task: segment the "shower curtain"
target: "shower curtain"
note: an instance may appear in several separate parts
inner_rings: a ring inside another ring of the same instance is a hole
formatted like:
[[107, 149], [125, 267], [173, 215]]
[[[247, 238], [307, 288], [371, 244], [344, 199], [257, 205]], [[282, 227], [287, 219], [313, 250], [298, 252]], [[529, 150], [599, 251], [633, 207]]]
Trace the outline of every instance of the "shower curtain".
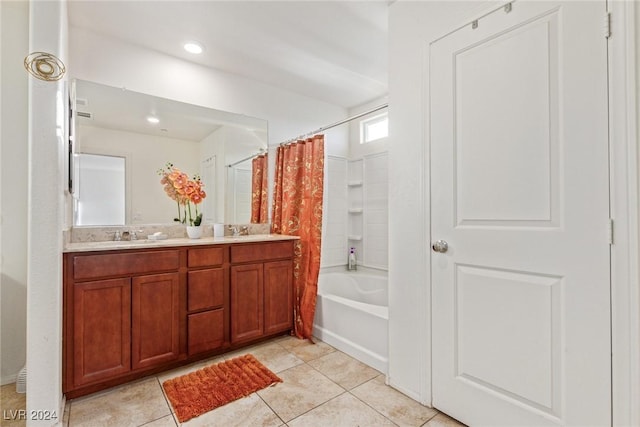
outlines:
[[251, 202], [251, 217], [250, 222], [258, 224], [261, 223], [265, 223], [268, 221], [267, 216], [267, 177], [267, 166], [268, 162], [266, 153], [257, 157], [252, 160], [252, 179]]
[[311, 339], [316, 302], [317, 286], [320, 263], [323, 199], [324, 161], [324, 135], [317, 135], [305, 140], [300, 140], [293, 144], [278, 147], [276, 155], [276, 164], [274, 194], [272, 210], [272, 233], [300, 236], [300, 240], [296, 242], [294, 260], [294, 332], [297, 337]]

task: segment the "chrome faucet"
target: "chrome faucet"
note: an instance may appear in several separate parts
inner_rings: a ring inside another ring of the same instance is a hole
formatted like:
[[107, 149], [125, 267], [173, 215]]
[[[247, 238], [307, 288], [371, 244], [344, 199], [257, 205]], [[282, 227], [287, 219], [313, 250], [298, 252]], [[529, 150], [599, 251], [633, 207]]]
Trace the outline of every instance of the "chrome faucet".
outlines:
[[239, 235], [240, 234], [237, 226], [229, 225], [228, 228], [231, 232], [233, 237], [235, 237]]
[[239, 235], [243, 235], [247, 236], [249, 235], [249, 231], [248, 226], [243, 226], [240, 228]]

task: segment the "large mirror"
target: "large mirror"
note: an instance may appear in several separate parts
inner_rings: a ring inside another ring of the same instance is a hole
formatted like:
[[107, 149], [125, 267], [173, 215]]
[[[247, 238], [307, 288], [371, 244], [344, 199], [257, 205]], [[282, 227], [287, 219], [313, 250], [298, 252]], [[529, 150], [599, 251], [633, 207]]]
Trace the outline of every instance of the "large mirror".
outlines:
[[73, 226], [83, 226], [169, 223], [176, 217], [177, 205], [164, 192], [158, 171], [169, 162], [190, 176], [200, 174], [207, 196], [200, 206], [205, 223], [249, 223], [251, 217], [252, 165], [254, 157], [267, 152], [267, 121], [244, 115], [215, 110], [81, 80], [75, 80], [75, 98], [72, 102], [74, 128], [73, 183]]

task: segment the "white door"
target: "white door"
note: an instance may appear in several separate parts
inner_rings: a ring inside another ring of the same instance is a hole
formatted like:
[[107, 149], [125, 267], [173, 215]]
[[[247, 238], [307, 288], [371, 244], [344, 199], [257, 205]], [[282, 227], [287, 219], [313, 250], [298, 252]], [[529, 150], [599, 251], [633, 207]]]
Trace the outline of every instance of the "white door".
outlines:
[[604, 32], [605, 1], [543, 2], [514, 2], [510, 11], [501, 8], [480, 19], [476, 28], [469, 24], [430, 45], [431, 207], [431, 238], [448, 242], [447, 252], [432, 251], [433, 405], [465, 423], [475, 425], [608, 425], [611, 421], [610, 291], [606, 43]]

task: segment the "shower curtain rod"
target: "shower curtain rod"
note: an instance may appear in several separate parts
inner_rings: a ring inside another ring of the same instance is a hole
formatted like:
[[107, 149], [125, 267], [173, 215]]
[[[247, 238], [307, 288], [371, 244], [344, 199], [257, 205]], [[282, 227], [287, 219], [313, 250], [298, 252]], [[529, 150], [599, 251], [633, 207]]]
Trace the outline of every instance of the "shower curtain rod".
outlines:
[[364, 112], [348, 118], [344, 119], [340, 121], [317, 129], [317, 130], [304, 134], [292, 139], [285, 141], [279, 145], [286, 145], [288, 144], [304, 138], [306, 136], [311, 136], [313, 135], [343, 124], [380, 110], [388, 107], [388, 103], [386, 103]]
[[227, 165], [227, 167], [232, 167], [247, 160], [251, 159], [258, 156], [262, 155], [268, 151], [265, 149], [260, 149], [260, 150], [258, 153], [254, 154], [242, 159], [235, 162]]

